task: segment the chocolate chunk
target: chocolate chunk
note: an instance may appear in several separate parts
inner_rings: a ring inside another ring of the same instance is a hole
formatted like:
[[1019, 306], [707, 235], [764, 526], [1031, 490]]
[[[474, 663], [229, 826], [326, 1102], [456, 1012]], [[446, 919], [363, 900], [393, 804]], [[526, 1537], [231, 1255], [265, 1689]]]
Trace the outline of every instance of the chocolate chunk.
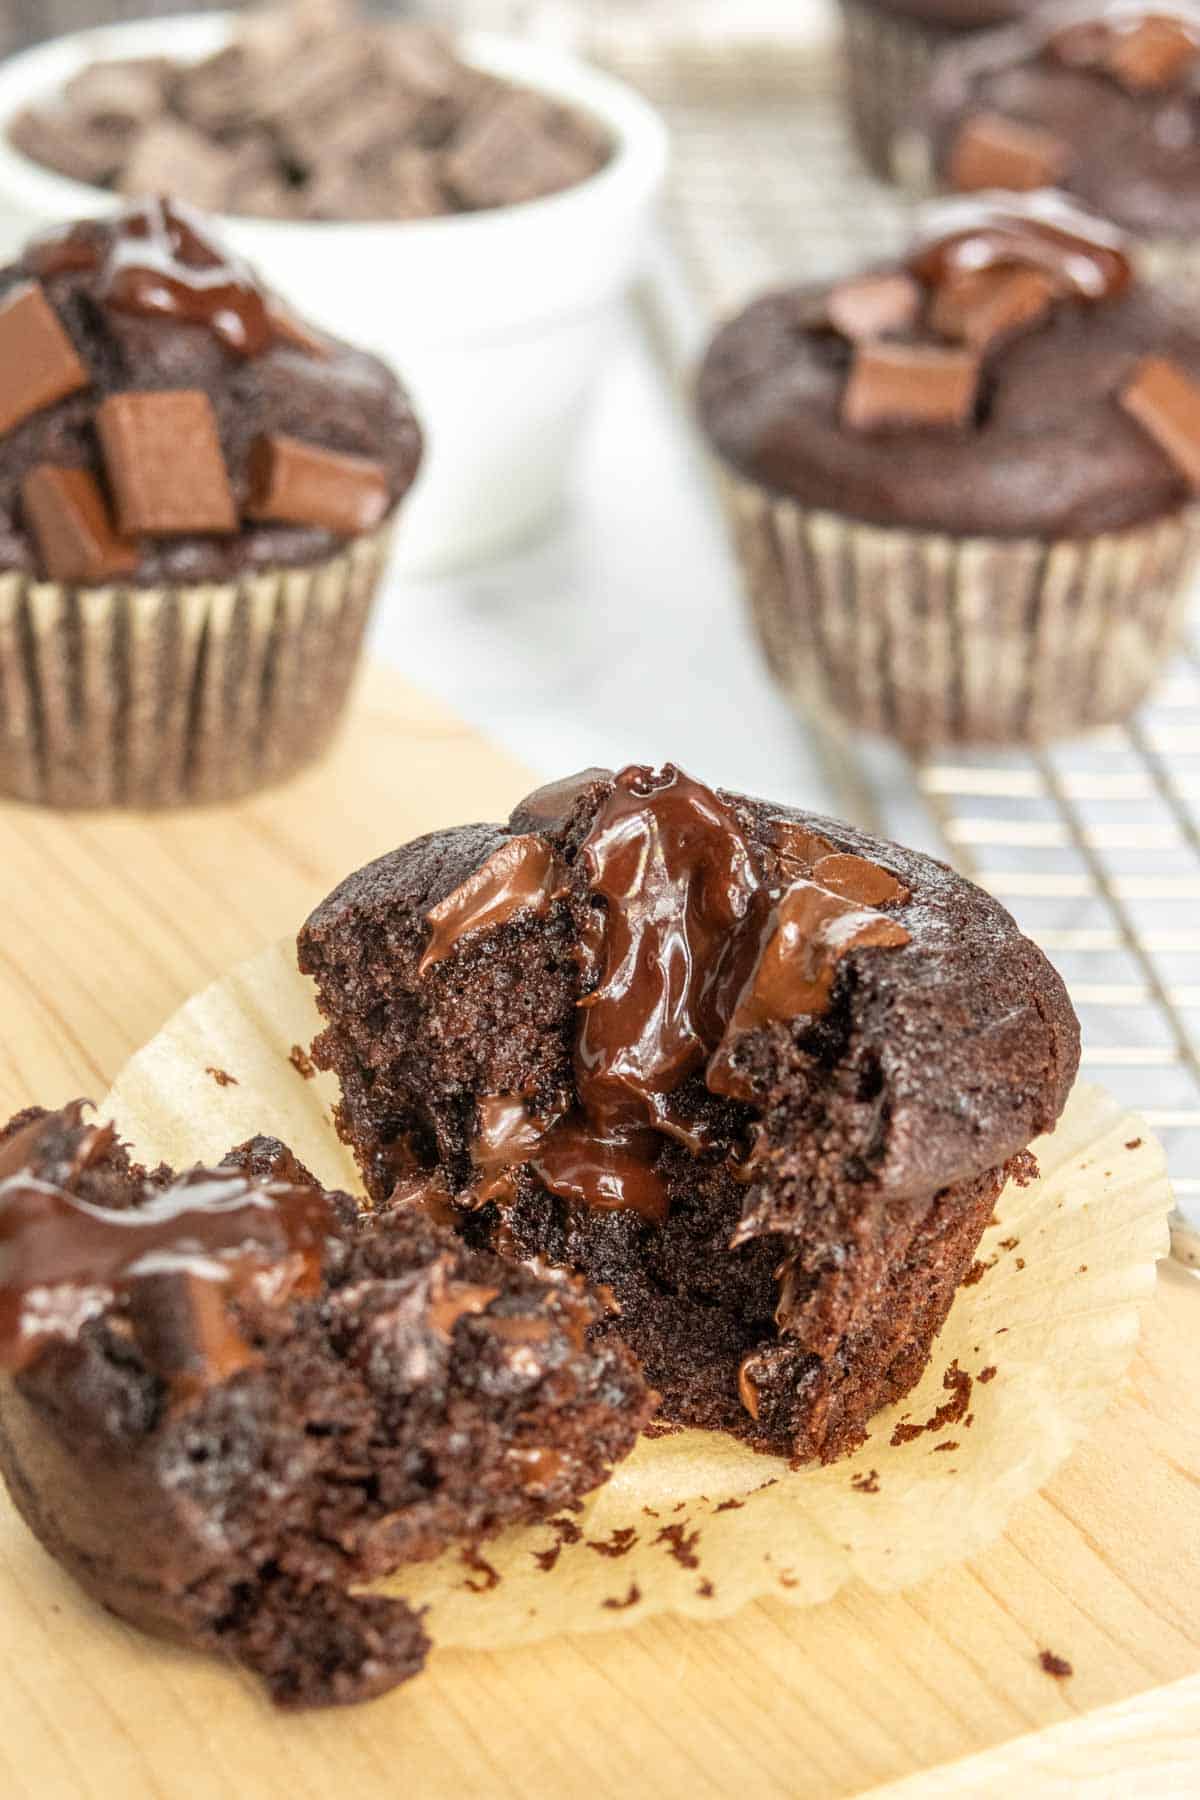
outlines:
[[1120, 395], [1120, 405], [1155, 441], [1175, 465], [1193, 489], [1200, 491], [1200, 385], [1166, 357], [1148, 356], [1141, 360]]
[[183, 123], [164, 117], [147, 126], [137, 139], [117, 185], [120, 192], [133, 197], [150, 192], [167, 192], [193, 205], [216, 211], [224, 209], [236, 163], [232, 153]]
[[816, 884], [843, 898], [868, 907], [905, 903], [910, 897], [909, 890], [886, 870], [862, 857], [846, 853], [832, 853], [819, 859], [813, 870], [813, 879]]
[[1044, 317], [1061, 292], [1050, 275], [1037, 269], [999, 266], [995, 268], [963, 273], [946, 281], [935, 293], [930, 316], [932, 327], [945, 337], [959, 340], [979, 351]]
[[903, 270], [870, 275], [837, 283], [829, 292], [826, 305], [828, 323], [846, 339], [857, 341], [908, 331], [916, 324], [922, 304], [922, 291], [916, 279]]
[[104, 497], [93, 475], [87, 470], [42, 464], [30, 471], [21, 484], [22, 508], [38, 544], [44, 574], [52, 581], [71, 583], [102, 583], [133, 571], [138, 561], [138, 546], [115, 534]]
[[32, 160], [61, 174], [89, 185], [110, 186], [118, 176], [128, 151], [132, 135], [130, 127], [92, 124], [79, 118], [65, 108], [28, 108], [17, 115], [9, 129], [9, 138], [17, 149]]
[[1132, 24], [1122, 24], [1118, 15], [1108, 24], [1109, 41], [1102, 58], [1103, 69], [1131, 93], [1164, 91], [1178, 85], [1194, 66], [1200, 47], [1197, 23], [1163, 14], [1148, 14]]
[[537, 916], [546, 912], [554, 898], [564, 891], [563, 874], [550, 844], [533, 834], [509, 838], [459, 887], [430, 909], [426, 916], [432, 932], [420, 965], [422, 974], [442, 959], [466, 936], [474, 930], [506, 923], [525, 911]]
[[653, 1166], [662, 1144], [649, 1133], [614, 1131], [602, 1134], [587, 1124], [569, 1122], [555, 1128], [530, 1159], [537, 1176], [552, 1193], [596, 1211], [631, 1211], [650, 1222], [661, 1223], [666, 1217], [670, 1206], [666, 1184]]
[[125, 535], [168, 535], [188, 533], [234, 533], [238, 528], [238, 519], [221, 448], [212, 403], [200, 390], [170, 390], [158, 392], [113, 394], [104, 400], [97, 412], [96, 423], [110, 485], [114, 495], [119, 529]]
[[0, 306], [0, 433], [8, 432], [34, 413], [90, 385], [90, 376], [80, 359], [71, 340], [40, 285], [32, 282], [12, 288]]
[[443, 178], [463, 206], [481, 209], [527, 202], [577, 184], [595, 171], [595, 160], [587, 145], [574, 138], [553, 136], [547, 125], [547, 103], [527, 92], [510, 92], [469, 123], [443, 164]]
[[72, 77], [63, 90], [63, 97], [71, 109], [91, 125], [135, 127], [147, 123], [162, 110], [166, 102], [166, 88], [171, 66], [165, 59], [144, 58], [106, 61], [89, 65]]
[[535, 790], [520, 802], [513, 815], [519, 829], [558, 831], [566, 826], [573, 811], [600, 787], [613, 781], [613, 771], [593, 766], [568, 777], [547, 784]]
[[284, 434], [261, 436], [252, 447], [249, 463], [249, 493], [244, 510], [249, 518], [318, 526], [346, 538], [377, 526], [386, 515], [390, 503], [387, 471], [378, 462], [321, 448]]
[[857, 346], [842, 404], [842, 421], [852, 429], [867, 431], [894, 426], [961, 427], [971, 420], [981, 369], [978, 356], [969, 350], [880, 341]]
[[951, 151], [948, 173], [953, 186], [962, 191], [997, 189], [1028, 191], [1055, 185], [1065, 175], [1071, 155], [1068, 145], [1052, 133], [993, 113], [978, 113], [965, 120]]

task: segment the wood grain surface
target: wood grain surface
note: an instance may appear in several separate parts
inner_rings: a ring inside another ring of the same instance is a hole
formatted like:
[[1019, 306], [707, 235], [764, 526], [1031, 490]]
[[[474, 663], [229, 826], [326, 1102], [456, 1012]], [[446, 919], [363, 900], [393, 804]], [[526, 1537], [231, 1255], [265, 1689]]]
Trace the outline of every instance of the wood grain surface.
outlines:
[[[1163, 1794], [1198, 1790], [1200, 1726], [1200, 1291], [1191, 1275], [1164, 1272], [1125, 1394], [1097, 1432], [986, 1555], [899, 1597], [852, 1589], [827, 1606], [802, 1613], [768, 1600], [711, 1627], [668, 1620], [501, 1654], [436, 1653], [420, 1680], [373, 1706], [298, 1718], [271, 1713], [251, 1684], [211, 1661], [144, 1640], [89, 1605], [38, 1549], [4, 1502], [0, 1520], [0, 1795], [36, 1799], [274, 1800], [275, 1796], [615, 1796], [841, 1796], [879, 1790], [901, 1796], [1030, 1793]], [[503, 815], [528, 783], [521, 770], [423, 697], [376, 671], [364, 683], [347, 737], [322, 769], [236, 808], [157, 817], [74, 816], [0, 807], [0, 994], [4, 1014], [0, 1100], [6, 1109], [104, 1091], [121, 1063], [194, 988], [296, 924], [338, 877], [369, 857], [430, 826]], [[1073, 1676], [1056, 1681], [1038, 1665], [1042, 1649], [1070, 1660]]]

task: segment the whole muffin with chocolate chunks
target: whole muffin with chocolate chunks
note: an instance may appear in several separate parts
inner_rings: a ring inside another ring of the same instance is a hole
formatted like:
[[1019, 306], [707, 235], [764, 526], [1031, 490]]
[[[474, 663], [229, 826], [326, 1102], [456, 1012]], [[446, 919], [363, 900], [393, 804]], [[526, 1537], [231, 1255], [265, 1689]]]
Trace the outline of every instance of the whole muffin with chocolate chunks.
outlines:
[[360, 1592], [363, 1582], [577, 1502], [628, 1452], [653, 1405], [631, 1356], [617, 1340], [588, 1341], [605, 1303], [568, 1277], [541, 1276], [465, 1245], [413, 1198], [362, 1214], [345, 1194], [325, 1192], [280, 1142], [260, 1137], [232, 1152], [218, 1169], [147, 1173], [132, 1164], [110, 1126], [88, 1122], [83, 1101], [52, 1114], [35, 1109], [12, 1120], [0, 1145], [0, 1466], [15, 1504], [46, 1548], [98, 1602], [141, 1628], [227, 1655], [262, 1678], [278, 1705], [305, 1706], [367, 1700], [419, 1672], [429, 1647], [419, 1616], [400, 1599]]
[[718, 332], [699, 375], [702, 422], [725, 468], [756, 620], [772, 670], [802, 706], [824, 703], [908, 743], [1042, 740], [1122, 719], [1142, 700], [1180, 638], [1197, 544], [1196, 488], [1200, 483], [1200, 326], [1191, 314], [1136, 277], [1122, 233], [1057, 195], [985, 194], [931, 208], [907, 259], [833, 284], [766, 294]]
[[1038, 0], [838, 0], [843, 25], [846, 92], [850, 121], [858, 147], [874, 173], [888, 181], [902, 173], [903, 140], [935, 59], [948, 47], [969, 44], [996, 27], [1025, 18]]
[[1043, 6], [1017, 28], [990, 34], [937, 59], [913, 128], [928, 144], [924, 160], [939, 185], [963, 191], [991, 188], [1025, 190], [1054, 185], [1101, 212], [1147, 244], [1151, 266], [1195, 274], [1200, 264], [1194, 246], [1200, 223], [1200, 7], [1183, 1], [1086, 0], [1081, 4]]
[[670, 1422], [731, 1432], [763, 1451], [828, 1461], [861, 1443], [873, 1412], [905, 1393], [918, 1378], [1006, 1179], [1027, 1177], [1030, 1140], [1054, 1127], [1078, 1066], [1078, 1026], [1059, 978], [996, 902], [941, 864], [821, 818], [713, 789], [671, 767], [589, 771], [529, 796], [504, 826], [472, 825], [423, 837], [356, 872], [323, 902], [300, 932], [299, 955], [327, 1024], [312, 1053], [342, 1084], [337, 1122], [378, 1204], [395, 1190], [447, 1197], [462, 1236], [513, 1261], [579, 1273], [611, 1290], [619, 1308], [594, 1328], [598, 1340], [622, 1339], [639, 1358]]
[[338, 721], [394, 516], [418, 469], [422, 438], [402, 386], [381, 362], [306, 326], [213, 238], [203, 217], [170, 200], [146, 200], [109, 219], [83, 222], [36, 241], [0, 277], [0, 565], [13, 592], [0, 624], [0, 672], [11, 698], [0, 743], [0, 791], [59, 804], [160, 803], [227, 797], [285, 773], [319, 752]]

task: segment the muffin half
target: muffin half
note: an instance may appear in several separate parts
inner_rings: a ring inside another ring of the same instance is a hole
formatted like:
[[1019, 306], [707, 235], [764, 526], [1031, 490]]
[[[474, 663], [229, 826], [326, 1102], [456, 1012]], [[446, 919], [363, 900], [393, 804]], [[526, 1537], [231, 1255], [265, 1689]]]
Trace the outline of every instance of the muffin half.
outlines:
[[672, 767], [590, 771], [528, 797], [505, 826], [474, 825], [423, 837], [353, 874], [312, 914], [299, 941], [327, 1025], [312, 1053], [342, 1084], [337, 1123], [377, 1204], [416, 1187], [446, 1205], [465, 1240], [537, 1269], [563, 1268], [609, 1288], [618, 1308], [594, 1328], [598, 1339], [620, 1338], [638, 1356], [670, 1422], [731, 1432], [763, 1451], [827, 1461], [861, 1443], [870, 1417], [916, 1382], [1005, 1181], [1029, 1170], [1028, 1143], [1056, 1123], [1079, 1058], [1077, 1024], [1059, 978], [997, 903], [940, 864], [828, 821], [710, 788]]

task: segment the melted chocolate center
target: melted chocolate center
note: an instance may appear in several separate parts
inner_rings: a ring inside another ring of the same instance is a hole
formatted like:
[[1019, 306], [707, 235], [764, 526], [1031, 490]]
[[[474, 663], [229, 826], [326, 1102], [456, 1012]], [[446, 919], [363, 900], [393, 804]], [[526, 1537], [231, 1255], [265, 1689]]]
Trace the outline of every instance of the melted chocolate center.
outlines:
[[[550, 1192], [595, 1210], [631, 1210], [653, 1224], [666, 1218], [669, 1195], [656, 1167], [665, 1135], [697, 1153], [716, 1147], [714, 1137], [679, 1104], [679, 1089], [698, 1074], [712, 1093], [752, 1102], [754, 1087], [736, 1068], [741, 1038], [774, 1022], [823, 1013], [830, 1003], [839, 960], [852, 948], [900, 946], [909, 940], [905, 927], [875, 909], [909, 898], [893, 876], [863, 858], [836, 852], [827, 840], [787, 821], [777, 821], [766, 858], [755, 853], [730, 802], [669, 764], [659, 771], [631, 766], [615, 776], [578, 854], [594, 903], [581, 952], [582, 965], [596, 976], [595, 987], [580, 1000], [575, 1050], [576, 1109], [565, 1120], [535, 1119], [520, 1095], [495, 1095], [481, 1101], [472, 1158], [480, 1173], [474, 1200], [506, 1202], [515, 1197], [514, 1170], [527, 1163]], [[509, 902], [517, 869], [520, 905], [563, 892], [563, 877], [549, 844], [530, 834], [512, 839], [429, 915], [434, 934], [422, 967], [446, 952], [468, 927], [510, 918], [519, 908]], [[579, 778], [549, 791], [548, 816], [561, 817], [580, 791]], [[527, 802], [517, 816], [537, 816]]]

